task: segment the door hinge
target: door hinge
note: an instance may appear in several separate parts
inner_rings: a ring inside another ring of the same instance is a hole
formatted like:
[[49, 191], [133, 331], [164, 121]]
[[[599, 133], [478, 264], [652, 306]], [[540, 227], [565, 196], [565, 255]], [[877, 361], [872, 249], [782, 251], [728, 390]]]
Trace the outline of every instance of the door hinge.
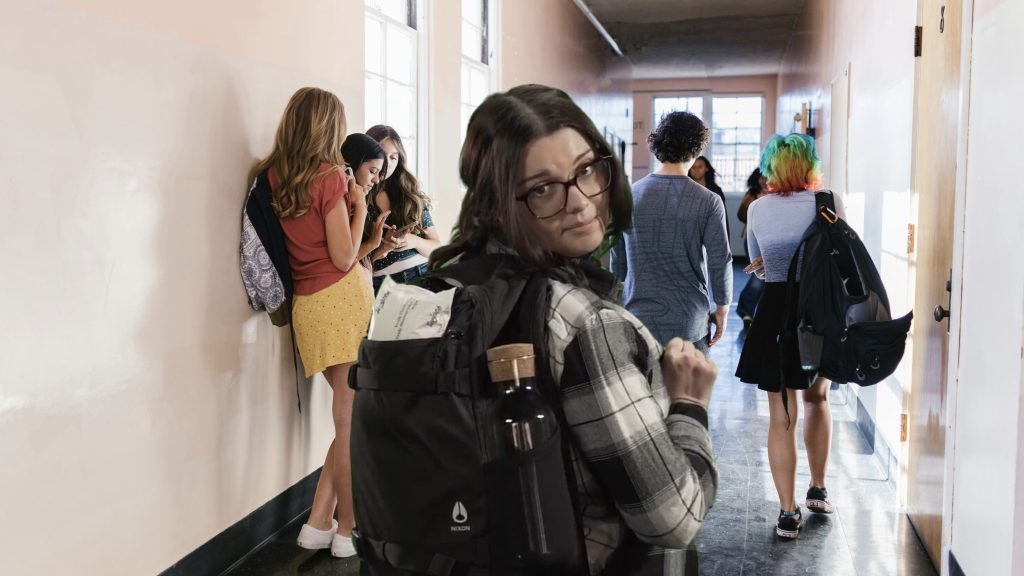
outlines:
[[915, 26], [914, 37], [914, 57], [921, 57], [922, 53], [923, 35], [923, 26]]
[[900, 434], [900, 442], [907, 442], [908, 430], [908, 413], [901, 413]]
[[915, 250], [915, 225], [911, 223], [912, 224], [908, 224], [907, 239], [906, 248], [907, 254], [913, 254]]

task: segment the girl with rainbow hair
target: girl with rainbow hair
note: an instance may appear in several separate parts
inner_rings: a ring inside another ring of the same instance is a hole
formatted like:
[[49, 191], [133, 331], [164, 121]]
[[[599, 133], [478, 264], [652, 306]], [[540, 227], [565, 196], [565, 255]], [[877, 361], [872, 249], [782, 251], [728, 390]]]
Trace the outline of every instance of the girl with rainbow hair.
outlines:
[[[830, 385], [828, 380], [819, 378], [810, 383], [804, 373], [796, 350], [781, 359], [777, 337], [784, 325], [794, 320], [795, 309], [786, 317], [787, 278], [789, 266], [804, 233], [816, 214], [815, 193], [821, 185], [821, 169], [813, 139], [801, 134], [772, 136], [762, 153], [760, 171], [767, 180], [767, 193], [750, 204], [747, 213], [747, 245], [751, 264], [743, 270], [765, 280], [765, 288], [744, 343], [736, 374], [745, 383], [755, 384], [768, 393], [770, 417], [768, 451], [771, 473], [781, 504], [775, 533], [781, 538], [795, 539], [803, 525], [803, 516], [795, 496], [797, 457], [796, 421], [799, 415], [796, 390], [801, 390], [804, 418], [804, 437], [811, 477], [804, 504], [810, 511], [829, 514], [834, 510], [824, 484], [831, 441], [832, 419], [827, 395]], [[835, 202], [838, 214], [844, 218], [844, 206], [837, 195]]]

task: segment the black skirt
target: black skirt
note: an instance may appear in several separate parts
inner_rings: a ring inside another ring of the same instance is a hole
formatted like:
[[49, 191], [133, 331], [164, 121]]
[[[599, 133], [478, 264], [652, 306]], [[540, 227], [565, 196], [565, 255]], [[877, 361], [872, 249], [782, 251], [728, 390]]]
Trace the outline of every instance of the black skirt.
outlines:
[[[759, 389], [774, 392], [780, 392], [785, 380], [786, 388], [797, 389], [807, 389], [812, 379], [801, 367], [797, 346], [787, 346], [785, 358], [781, 358], [778, 337], [787, 320], [784, 316], [787, 293], [787, 282], [769, 282], [764, 284], [764, 290], [756, 309], [752, 324], [746, 336], [735, 375], [744, 383], [756, 384]], [[795, 306], [789, 319], [790, 324], [795, 321]]]

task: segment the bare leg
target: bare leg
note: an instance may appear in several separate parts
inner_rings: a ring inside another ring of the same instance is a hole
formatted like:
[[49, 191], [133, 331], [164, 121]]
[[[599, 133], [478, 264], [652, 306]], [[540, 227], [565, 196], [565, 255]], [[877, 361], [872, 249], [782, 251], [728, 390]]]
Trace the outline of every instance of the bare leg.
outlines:
[[350, 450], [350, 430], [354, 391], [348, 387], [348, 372], [353, 363], [330, 366], [326, 372], [329, 380], [333, 383], [334, 397], [332, 409], [336, 432], [336, 440], [334, 444], [334, 487], [337, 495], [338, 533], [349, 538], [354, 527]]
[[828, 401], [829, 381], [819, 377], [808, 390], [803, 391], [803, 401], [805, 413], [804, 420], [804, 437], [811, 477], [811, 484], [820, 487], [825, 487], [825, 475], [830, 452], [832, 431], [832, 420], [830, 406]]
[[798, 409], [795, 390], [785, 390], [789, 396], [788, 401], [789, 419], [784, 410], [781, 393], [768, 393], [769, 400], [770, 424], [768, 443], [768, 456], [773, 479], [778, 493], [781, 510], [792, 511], [796, 509], [795, 494], [795, 483], [797, 459], [797, 450], [796, 433], [798, 417]]
[[307, 523], [318, 530], [331, 530], [336, 503], [336, 493], [334, 484], [334, 463], [335, 441], [332, 441], [327, 453], [323, 467], [319, 478], [310, 513]]
[[[332, 528], [332, 520], [335, 514], [336, 500], [336, 494], [334, 478], [334, 457], [336, 440], [332, 440], [327, 452], [321, 474], [319, 478], [307, 524], [319, 530], [328, 530]], [[328, 378], [328, 384], [333, 385]]]

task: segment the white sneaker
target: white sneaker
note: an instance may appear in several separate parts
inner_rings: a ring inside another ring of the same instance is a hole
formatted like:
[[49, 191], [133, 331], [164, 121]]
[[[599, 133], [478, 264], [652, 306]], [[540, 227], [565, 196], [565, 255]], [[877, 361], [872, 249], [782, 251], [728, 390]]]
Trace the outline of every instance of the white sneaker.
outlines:
[[305, 549], [315, 550], [324, 549], [332, 546], [332, 539], [338, 527], [337, 521], [332, 519], [332, 527], [328, 530], [318, 530], [307, 523], [303, 525], [297, 539], [297, 544], [301, 547]]
[[338, 558], [348, 558], [356, 555], [356, 551], [350, 537], [345, 537], [339, 534], [335, 533], [331, 544], [331, 555]]

